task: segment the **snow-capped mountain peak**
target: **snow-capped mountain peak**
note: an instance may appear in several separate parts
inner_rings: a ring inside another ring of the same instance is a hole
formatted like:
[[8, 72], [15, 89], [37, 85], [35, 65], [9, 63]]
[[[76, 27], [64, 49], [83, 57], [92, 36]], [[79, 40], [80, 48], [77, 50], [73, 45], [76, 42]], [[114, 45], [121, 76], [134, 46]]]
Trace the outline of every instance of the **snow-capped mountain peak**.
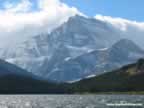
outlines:
[[[110, 64], [114, 63], [106, 61], [112, 59], [106, 56], [116, 49], [120, 54], [122, 50], [118, 50], [116, 46], [121, 46], [121, 42], [114, 44], [122, 37], [108, 25], [105, 22], [91, 18], [87, 18], [82, 16], [77, 15], [72, 17], [67, 21], [57, 28], [50, 33], [44, 33], [41, 35], [27, 36], [23, 39], [13, 39], [15, 44], [7, 44], [6, 47], [1, 47], [0, 53], [0, 57], [5, 60], [17, 65], [35, 74], [51, 80], [66, 81], [78, 79], [83, 78], [92, 74], [96, 72], [98, 73], [106, 71], [111, 66], [118, 67]], [[122, 48], [128, 48], [134, 47], [135, 51], [135, 56], [140, 56], [142, 53], [137, 53], [139, 49], [136, 45], [130, 45], [131, 42], [126, 40], [123, 42], [122, 40]], [[113, 52], [110, 56], [115, 58], [115, 54], [112, 56]], [[129, 54], [129, 58], [131, 58], [134, 56]], [[127, 51], [133, 51], [133, 48]], [[120, 65], [117, 62], [113, 64]]]

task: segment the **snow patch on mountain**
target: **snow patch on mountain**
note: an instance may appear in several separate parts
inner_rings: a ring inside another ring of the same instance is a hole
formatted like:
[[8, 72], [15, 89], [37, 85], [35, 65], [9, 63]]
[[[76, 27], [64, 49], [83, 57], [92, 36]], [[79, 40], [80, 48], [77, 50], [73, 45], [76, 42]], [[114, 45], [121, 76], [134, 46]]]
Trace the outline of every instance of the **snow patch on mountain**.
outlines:
[[87, 79], [92, 78], [96, 76], [95, 74], [91, 74], [93, 75], [89, 75], [84, 78], [85, 79]]

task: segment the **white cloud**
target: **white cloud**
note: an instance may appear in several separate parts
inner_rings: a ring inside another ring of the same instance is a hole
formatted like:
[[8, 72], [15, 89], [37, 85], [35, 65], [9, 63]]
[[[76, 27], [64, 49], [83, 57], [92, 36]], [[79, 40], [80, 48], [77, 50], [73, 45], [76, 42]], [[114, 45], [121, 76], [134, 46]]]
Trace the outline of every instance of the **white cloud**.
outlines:
[[102, 21], [107, 23], [108, 25], [112, 27], [112, 29], [116, 31], [120, 34], [121, 34], [122, 39], [123, 38], [127, 38], [132, 40], [138, 44], [138, 45], [143, 46], [144, 46], [144, 41], [143, 43], [144, 39], [144, 22], [141, 22], [133, 21], [121, 18], [117, 18], [109, 16], [104, 16], [99, 14], [95, 16], [95, 18]]
[[[53, 29], [61, 24], [65, 21], [71, 16], [73, 16], [78, 13], [79, 13], [77, 9], [73, 7], [70, 7], [63, 3], [58, 0], [35, 0], [35, 2], [37, 1], [39, 11], [34, 11], [36, 12], [30, 11], [32, 7], [33, 3], [28, 0], [21, 0], [21, 2], [17, 4], [13, 4], [9, 2], [5, 2], [4, 6], [5, 8], [5, 9], [0, 11], [0, 40], [5, 40], [1, 42], [3, 42], [7, 41], [7, 43], [9, 39], [10, 42], [12, 37], [13, 41], [15, 39], [19, 39], [23, 40], [25, 37], [26, 36], [32, 36], [45, 32], [49, 32]], [[6, 40], [7, 38], [8, 40]]]

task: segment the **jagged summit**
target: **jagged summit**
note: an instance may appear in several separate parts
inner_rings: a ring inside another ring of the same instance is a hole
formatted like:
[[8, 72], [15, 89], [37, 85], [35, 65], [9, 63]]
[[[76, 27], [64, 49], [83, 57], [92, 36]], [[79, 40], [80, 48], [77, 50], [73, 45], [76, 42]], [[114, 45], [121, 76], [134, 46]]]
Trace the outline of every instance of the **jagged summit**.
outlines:
[[[96, 32], [96, 28], [101, 28], [101, 29], [110, 30], [111, 31], [108, 25], [105, 23], [99, 20], [92, 18], [88, 18], [83, 16], [78, 15], [71, 17], [70, 17], [68, 21], [66, 21], [68, 22], [64, 24], [68, 25], [69, 30], [70, 28], [74, 30], [78, 30], [76, 29], [80, 30], [78, 29], [83, 29], [84, 32], [86, 30], [87, 32], [87, 28], [90, 32], [91, 31], [95, 29]], [[94, 26], [95, 28], [93, 28]]]
[[120, 47], [125, 46], [123, 47], [127, 46], [132, 47], [134, 49], [140, 49], [142, 48], [138, 47], [139, 46], [135, 44], [132, 40], [126, 39], [121, 39], [117, 42], [115, 42], [117, 43], [112, 46], [122, 46]]
[[114, 44], [113, 45], [109, 50], [109, 60], [113, 62], [114, 62], [124, 63], [124, 61], [126, 65], [127, 64], [131, 62], [133, 62], [138, 59], [144, 57], [144, 51], [136, 44], [132, 41], [127, 39], [122, 39], [120, 40]]
[[70, 17], [68, 21], [70, 22], [77, 21], [86, 21], [87, 23], [88, 20], [92, 22], [97, 22], [98, 24], [98, 22], [102, 24], [106, 24], [105, 23], [92, 17], [88, 17], [79, 15], [77, 13], [77, 15]]

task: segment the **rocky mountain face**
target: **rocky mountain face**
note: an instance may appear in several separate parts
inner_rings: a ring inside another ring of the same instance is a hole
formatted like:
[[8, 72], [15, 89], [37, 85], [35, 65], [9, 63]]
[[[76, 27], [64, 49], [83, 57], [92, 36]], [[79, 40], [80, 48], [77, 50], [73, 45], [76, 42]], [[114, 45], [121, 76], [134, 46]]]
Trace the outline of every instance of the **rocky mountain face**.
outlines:
[[[57, 81], [71, 81], [85, 78], [86, 77], [92, 75], [99, 75], [104, 73], [105, 72], [111, 71], [127, 64], [133, 63], [134, 62], [140, 58], [143, 58], [144, 56], [144, 51], [131, 41], [126, 39], [122, 39], [114, 44], [112, 47], [103, 49], [95, 50], [91, 51], [87, 53], [74, 58], [67, 58], [62, 61], [61, 62], [56, 64], [54, 68], [52, 68], [49, 71], [50, 67], [44, 69], [46, 70], [41, 71], [46, 78]], [[45, 67], [50, 66], [46, 62], [44, 66]], [[54, 57], [54, 61], [56, 61], [55, 58], [57, 57]]]
[[110, 51], [109, 55], [110, 55], [109, 59], [113, 62], [124, 62], [125, 59], [125, 62], [132, 60], [139, 59], [141, 57], [143, 57], [144, 50], [143, 50], [139, 47], [132, 41], [127, 39], [122, 39], [116, 43], [110, 48]]
[[[109, 70], [114, 69], [125, 64], [135, 61], [139, 57], [143, 56], [143, 51], [131, 42], [124, 42], [126, 44], [123, 44], [123, 41], [116, 44], [114, 44], [122, 38], [117, 32], [112, 30], [110, 26], [103, 22], [95, 19], [82, 17], [83, 16], [73, 16], [69, 20], [59, 27], [51, 32], [50, 34], [44, 34], [36, 36], [31, 37], [17, 42], [13, 45], [8, 45], [0, 50], [0, 57], [5, 60], [31, 72], [35, 74], [44, 78], [56, 81], [68, 81], [80, 79], [92, 74], [97, 75]], [[129, 49], [129, 48], [133, 47], [135, 48]], [[117, 46], [120, 47], [121, 48], [117, 48]], [[122, 60], [120, 61], [116, 59]]]

